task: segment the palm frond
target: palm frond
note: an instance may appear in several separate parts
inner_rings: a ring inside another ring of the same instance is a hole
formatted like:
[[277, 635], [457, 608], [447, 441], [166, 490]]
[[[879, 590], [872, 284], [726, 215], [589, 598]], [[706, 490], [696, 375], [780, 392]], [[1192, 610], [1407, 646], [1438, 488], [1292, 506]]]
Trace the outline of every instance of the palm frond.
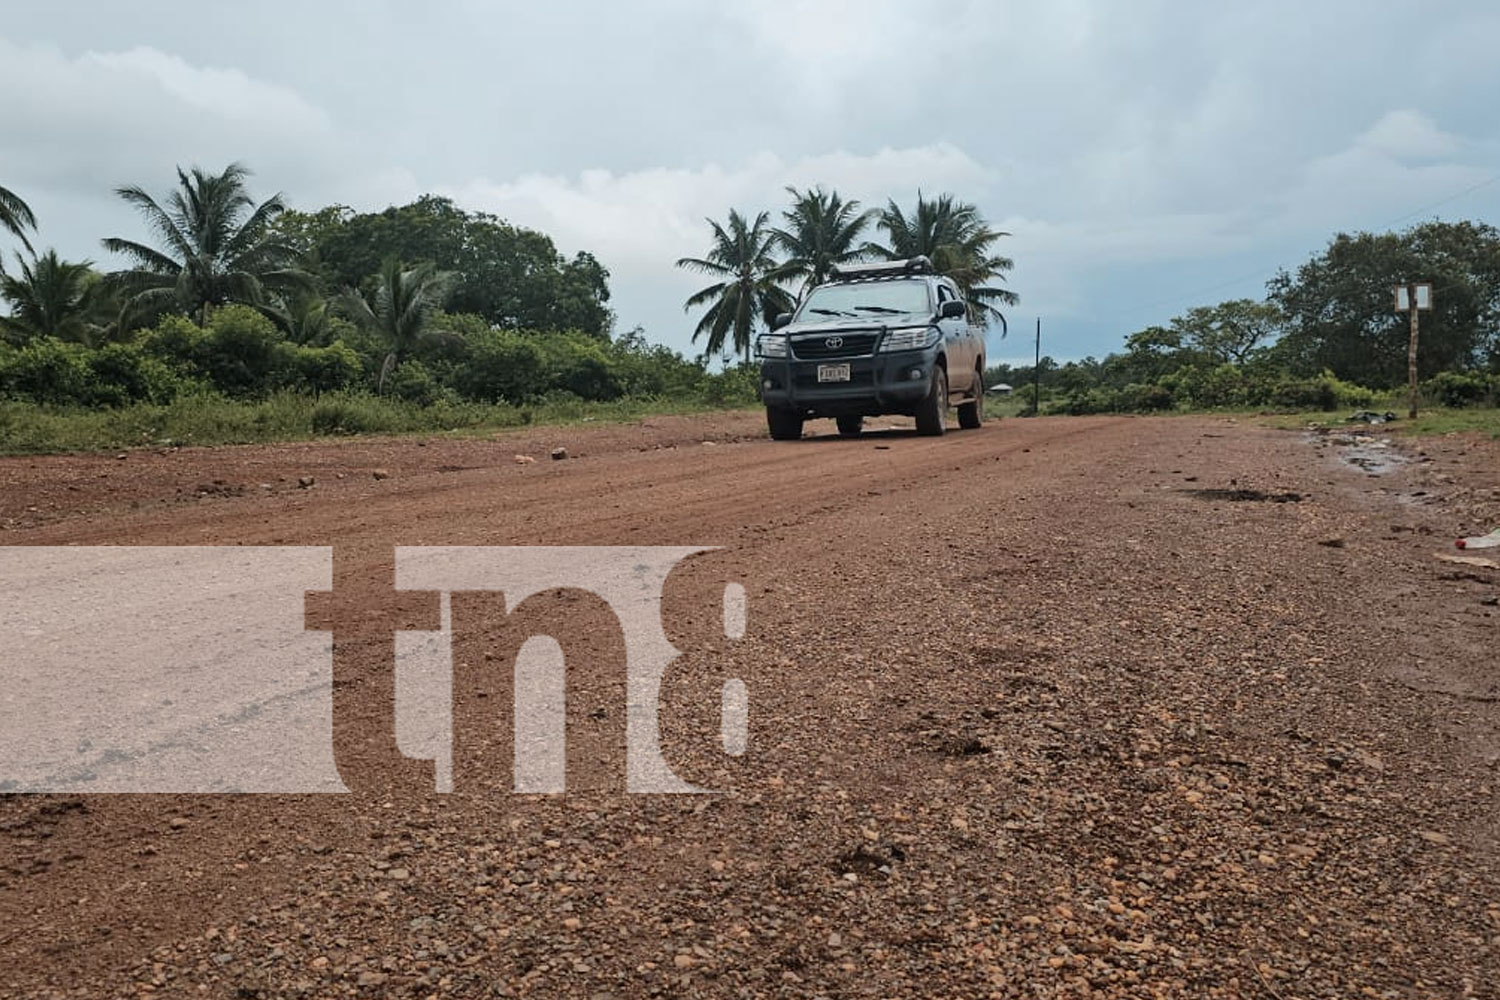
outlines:
[[235, 162], [216, 175], [197, 168], [176, 170], [178, 186], [160, 203], [135, 184], [117, 187], [116, 194], [139, 211], [155, 238], [155, 247], [122, 238], [106, 239], [103, 246], [130, 259], [136, 269], [123, 273], [118, 285], [135, 288], [137, 292], [162, 288], [167, 282], [145, 280], [142, 272], [152, 272], [169, 279], [178, 297], [177, 307], [201, 318], [209, 306], [237, 301], [259, 308], [267, 306], [271, 294], [287, 294], [310, 286], [313, 280], [300, 266], [301, 260], [292, 248], [271, 233], [271, 223], [286, 207], [278, 194], [256, 206], [244, 186], [250, 170]]
[[30, 229], [34, 231], [37, 227], [35, 215], [25, 201], [8, 189], [0, 186], [0, 227], [8, 231], [18, 239], [28, 251], [33, 251], [32, 247], [23, 230]]

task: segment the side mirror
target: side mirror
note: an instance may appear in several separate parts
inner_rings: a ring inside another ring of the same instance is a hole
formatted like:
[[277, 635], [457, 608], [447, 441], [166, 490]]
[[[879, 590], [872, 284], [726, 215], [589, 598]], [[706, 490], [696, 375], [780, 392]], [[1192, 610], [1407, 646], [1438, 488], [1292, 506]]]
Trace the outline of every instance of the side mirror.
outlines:
[[964, 302], [957, 300], [947, 300], [942, 303], [939, 310], [939, 317], [942, 319], [953, 319], [965, 317], [968, 311]]
[[792, 313], [787, 312], [776, 315], [771, 325], [771, 330], [776, 330], [786, 326], [792, 321]]

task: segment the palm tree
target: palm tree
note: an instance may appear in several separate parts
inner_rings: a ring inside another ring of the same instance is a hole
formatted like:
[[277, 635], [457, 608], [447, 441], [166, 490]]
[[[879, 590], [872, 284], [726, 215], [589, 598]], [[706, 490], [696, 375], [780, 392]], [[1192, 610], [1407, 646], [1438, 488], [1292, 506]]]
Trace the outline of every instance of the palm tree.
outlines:
[[28, 228], [34, 231], [37, 224], [33, 212], [23, 200], [8, 189], [0, 186], [0, 229], [9, 230], [30, 252], [32, 248], [23, 231]]
[[105, 248], [130, 258], [136, 267], [113, 276], [129, 294], [131, 305], [145, 314], [180, 308], [204, 325], [211, 307], [235, 301], [265, 310], [273, 293], [286, 293], [307, 285], [309, 280], [292, 245], [271, 233], [271, 224], [286, 208], [279, 194], [255, 206], [244, 185], [250, 171], [236, 162], [217, 175], [207, 174], [195, 166], [189, 174], [177, 169], [179, 185], [161, 205], [137, 186], [122, 186], [115, 193], [140, 211], [160, 242], [161, 249], [119, 238], [104, 239]]
[[10, 306], [11, 316], [0, 319], [0, 327], [25, 339], [47, 336], [92, 345], [103, 327], [94, 321], [99, 312], [101, 288], [90, 262], [71, 262], [60, 259], [55, 250], [49, 249], [44, 255], [34, 256], [30, 262], [15, 254], [21, 271], [18, 277], [0, 273], [0, 295]]
[[705, 258], [680, 258], [675, 265], [721, 279], [693, 295], [685, 302], [684, 311], [709, 304], [695, 329], [692, 340], [706, 336], [705, 352], [709, 355], [721, 353], [730, 337], [734, 350], [743, 352], [748, 364], [754, 326], [758, 319], [769, 324], [778, 313], [790, 311], [794, 304], [790, 295], [778, 283], [790, 276], [784, 265], [777, 262], [772, 252], [777, 238], [768, 225], [769, 212], [760, 212], [751, 223], [735, 210], [730, 210], [727, 227], [707, 219], [713, 231], [713, 245]]
[[802, 294], [829, 279], [833, 266], [860, 260], [870, 255], [868, 245], [859, 243], [859, 238], [876, 212], [872, 210], [861, 212], [857, 200], [844, 201], [837, 192], [826, 193], [819, 186], [802, 193], [789, 185], [786, 189], [793, 199], [793, 206], [782, 214], [788, 226], [773, 232], [778, 245], [789, 255], [784, 265], [788, 276], [803, 278]]
[[876, 223], [889, 235], [889, 246], [871, 246], [871, 253], [893, 260], [927, 255], [938, 272], [952, 278], [962, 291], [969, 304], [971, 318], [980, 321], [997, 320], [1005, 335], [1006, 321], [996, 304], [1016, 305], [1020, 298], [1013, 292], [989, 281], [1002, 278], [1013, 266], [1012, 259], [991, 255], [991, 248], [1000, 238], [1011, 234], [991, 229], [974, 205], [957, 201], [951, 194], [942, 194], [934, 200], [926, 200], [919, 191], [916, 209], [909, 217], [891, 200]]
[[388, 350], [377, 379], [377, 392], [383, 392], [386, 381], [399, 362], [430, 332], [429, 324], [433, 314], [443, 306], [453, 289], [455, 277], [452, 273], [438, 271], [434, 265], [425, 263], [408, 268], [392, 256], [382, 263], [373, 295], [369, 297], [351, 288], [340, 298], [340, 305], [353, 321], [385, 342]]
[[287, 296], [276, 296], [265, 311], [293, 343], [306, 346], [325, 346], [331, 339], [332, 326], [330, 321], [335, 317], [334, 304], [310, 286]]

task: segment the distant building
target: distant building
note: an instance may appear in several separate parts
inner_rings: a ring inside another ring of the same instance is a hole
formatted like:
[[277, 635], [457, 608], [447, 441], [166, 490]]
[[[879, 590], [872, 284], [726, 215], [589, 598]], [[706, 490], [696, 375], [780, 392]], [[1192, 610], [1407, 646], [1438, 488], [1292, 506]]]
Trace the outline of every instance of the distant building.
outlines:
[[988, 388], [987, 392], [998, 394], [1002, 396], [1008, 396], [1012, 394], [1014, 388], [1010, 385], [1005, 383], [999, 383]]

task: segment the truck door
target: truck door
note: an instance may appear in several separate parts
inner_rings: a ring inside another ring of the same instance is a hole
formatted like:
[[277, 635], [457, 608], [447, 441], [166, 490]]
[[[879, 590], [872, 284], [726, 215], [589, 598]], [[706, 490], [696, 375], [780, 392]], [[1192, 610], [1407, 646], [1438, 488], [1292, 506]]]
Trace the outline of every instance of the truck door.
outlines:
[[[974, 392], [973, 371], [976, 360], [976, 344], [971, 332], [967, 315], [956, 318], [940, 320], [948, 362], [949, 389], [964, 392]], [[944, 301], [962, 301], [955, 291], [945, 283], [940, 283], [938, 287], [939, 310]]]

